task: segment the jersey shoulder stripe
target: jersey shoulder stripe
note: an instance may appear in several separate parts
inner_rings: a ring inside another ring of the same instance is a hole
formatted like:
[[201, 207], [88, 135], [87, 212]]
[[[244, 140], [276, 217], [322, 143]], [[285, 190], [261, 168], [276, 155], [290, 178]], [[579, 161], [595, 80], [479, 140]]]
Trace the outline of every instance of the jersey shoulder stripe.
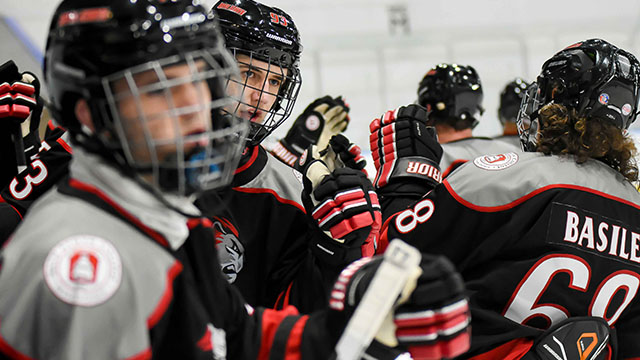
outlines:
[[623, 176], [603, 163], [596, 160], [589, 160], [582, 164], [577, 164], [572, 156], [548, 156], [538, 153], [510, 153], [501, 155], [480, 157], [466, 163], [448, 177], [443, 184], [457, 201], [468, 207], [476, 210], [489, 212], [505, 210], [514, 207], [532, 197], [548, 190], [564, 188], [588, 192], [640, 208], [640, 194]]

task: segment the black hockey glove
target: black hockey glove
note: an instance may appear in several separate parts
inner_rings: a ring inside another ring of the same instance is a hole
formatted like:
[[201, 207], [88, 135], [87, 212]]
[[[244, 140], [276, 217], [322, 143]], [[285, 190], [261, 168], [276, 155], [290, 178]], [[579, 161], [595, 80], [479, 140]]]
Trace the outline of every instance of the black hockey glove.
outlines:
[[319, 236], [315, 238], [318, 243], [312, 244], [312, 248], [317, 255], [327, 263], [332, 264], [345, 264], [363, 256], [371, 256], [375, 251], [381, 225], [381, 211], [377, 196], [370, 181], [362, 171], [349, 168], [330, 169], [321, 158], [312, 159], [303, 169], [304, 179], [304, 188], [302, 196], [303, 203], [307, 212], [318, 225], [324, 236]]
[[348, 138], [341, 134], [333, 136], [329, 141], [329, 148], [336, 154], [336, 158], [346, 167], [364, 172], [367, 177], [368, 175], [365, 168], [366, 166], [366, 160], [362, 155], [360, 147], [350, 142]]
[[[362, 155], [360, 147], [350, 142], [348, 138], [342, 134], [338, 134], [331, 138], [327, 147], [319, 151], [318, 147], [313, 145], [303, 153], [298, 162], [295, 163], [294, 168], [303, 174], [308, 158], [322, 160], [327, 166], [330, 171], [340, 168], [347, 167], [356, 170], [361, 170], [367, 177], [368, 174], [365, 168], [367, 163], [365, 159]], [[312, 154], [311, 158], [308, 154]]]
[[4, 169], [7, 165], [16, 169], [14, 175], [25, 168], [38, 152], [40, 145], [40, 139], [38, 131], [43, 105], [43, 101], [39, 96], [40, 84], [35, 75], [29, 72], [19, 72], [17, 66], [11, 60], [0, 66], [0, 131], [4, 134], [11, 134], [11, 143], [15, 146], [13, 151], [3, 149], [1, 155]]
[[[422, 254], [422, 259], [403, 288], [394, 306], [393, 314], [389, 314], [376, 334], [375, 339], [386, 346], [403, 348], [409, 351], [414, 359], [431, 359], [452, 358], [467, 351], [470, 343], [470, 317], [467, 299], [464, 295], [464, 287], [462, 279], [453, 266], [445, 257]], [[369, 258], [363, 258], [354, 262], [344, 269], [338, 278], [331, 293], [330, 304], [332, 320], [339, 324], [347, 323], [361, 301], [383, 260], [382, 255]]]
[[426, 109], [418, 105], [413, 104], [391, 111], [387, 111], [380, 119], [375, 119], [370, 125], [370, 143], [372, 154], [377, 172], [374, 182], [376, 190], [394, 183], [410, 183], [418, 185], [423, 193], [429, 190], [442, 181], [439, 165], [442, 154], [442, 148], [438, 142], [435, 129], [426, 125], [427, 115]]
[[341, 96], [333, 98], [327, 95], [312, 102], [296, 119], [285, 137], [279, 141], [271, 152], [276, 157], [292, 167], [304, 151], [311, 145], [317, 145], [319, 149], [324, 149], [328, 144], [331, 137], [344, 131], [347, 127], [350, 120], [348, 116], [349, 107]]

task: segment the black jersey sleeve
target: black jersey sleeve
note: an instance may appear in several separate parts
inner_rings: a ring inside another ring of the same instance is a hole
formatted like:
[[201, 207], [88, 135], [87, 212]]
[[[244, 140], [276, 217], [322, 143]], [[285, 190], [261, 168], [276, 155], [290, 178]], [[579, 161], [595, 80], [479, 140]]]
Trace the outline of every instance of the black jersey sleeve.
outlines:
[[14, 177], [10, 183], [0, 191], [0, 212], [2, 216], [0, 222], [0, 240], [4, 241], [15, 229], [26, 213], [31, 204], [54, 185], [62, 178], [67, 175], [72, 152], [71, 148], [63, 138], [64, 132], [59, 128], [47, 133], [48, 135], [42, 143], [41, 150], [35, 158], [24, 171]]

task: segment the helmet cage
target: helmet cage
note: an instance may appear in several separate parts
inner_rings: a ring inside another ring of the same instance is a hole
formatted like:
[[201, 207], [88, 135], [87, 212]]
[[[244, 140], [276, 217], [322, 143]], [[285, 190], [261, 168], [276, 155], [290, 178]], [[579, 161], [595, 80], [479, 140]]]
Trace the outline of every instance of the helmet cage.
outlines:
[[541, 106], [540, 97], [540, 92], [538, 88], [538, 84], [534, 82], [527, 89], [524, 94], [520, 108], [516, 119], [516, 123], [522, 148], [525, 151], [532, 152], [536, 151], [539, 126], [538, 112]]
[[[218, 187], [228, 183], [237, 164], [248, 126], [246, 122], [230, 116], [222, 116], [220, 110], [232, 100], [223, 93], [223, 81], [238, 72], [233, 59], [220, 43], [216, 48], [192, 51], [147, 62], [101, 78], [105, 99], [102, 105], [103, 119], [112, 119], [111, 124], [105, 122], [101, 137], [110, 147], [118, 149], [121, 156], [116, 158], [125, 166], [133, 169], [136, 176], [156, 190], [184, 195]], [[182, 135], [181, 118], [208, 116], [204, 129]], [[164, 110], [144, 108], [143, 97], [162, 97], [168, 107]], [[165, 137], [154, 136], [153, 125], [164, 121], [171, 121], [173, 132]], [[187, 76], [167, 77], [167, 69], [184, 64], [190, 69]], [[135, 116], [126, 116], [122, 110], [125, 103], [133, 104]], [[186, 106], [178, 106], [177, 96], [196, 96], [190, 101], [181, 101]], [[196, 91], [186, 93], [182, 86]]]
[[[256, 70], [261, 72], [265, 75], [261, 84], [249, 84], [249, 78], [245, 76], [235, 77], [229, 77], [227, 81], [227, 92], [235, 101], [235, 105], [225, 107], [225, 111], [236, 116], [241, 116], [241, 112], [248, 112], [247, 116], [252, 118], [259, 113], [267, 114], [260, 123], [252, 121], [250, 125], [250, 130], [247, 141], [251, 145], [258, 144], [269, 135], [289, 117], [292, 111], [299, 92], [302, 81], [300, 72], [298, 68], [281, 59], [287, 59], [285, 52], [271, 48], [267, 50], [258, 51], [235, 48], [229, 48], [236, 58], [238, 66], [242, 69]], [[272, 75], [275, 75], [281, 82], [277, 92], [270, 92], [266, 86]], [[244, 55], [248, 58], [243, 61], [238, 58], [239, 55]], [[258, 96], [251, 94], [245, 96], [247, 92], [258, 92]], [[254, 96], [258, 98], [257, 102], [252, 101]], [[229, 91], [232, 87], [236, 91]]]

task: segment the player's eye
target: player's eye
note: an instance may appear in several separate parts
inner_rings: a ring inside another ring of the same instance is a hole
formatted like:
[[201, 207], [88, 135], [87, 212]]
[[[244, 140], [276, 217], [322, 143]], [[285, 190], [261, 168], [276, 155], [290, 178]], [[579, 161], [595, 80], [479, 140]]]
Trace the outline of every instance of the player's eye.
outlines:
[[272, 78], [273, 79], [269, 79], [269, 83], [271, 86], [278, 87], [281, 85], [281, 81], [280, 79]]
[[250, 70], [247, 70], [243, 72], [243, 76], [247, 79], [255, 77], [255, 72], [254, 72]]

